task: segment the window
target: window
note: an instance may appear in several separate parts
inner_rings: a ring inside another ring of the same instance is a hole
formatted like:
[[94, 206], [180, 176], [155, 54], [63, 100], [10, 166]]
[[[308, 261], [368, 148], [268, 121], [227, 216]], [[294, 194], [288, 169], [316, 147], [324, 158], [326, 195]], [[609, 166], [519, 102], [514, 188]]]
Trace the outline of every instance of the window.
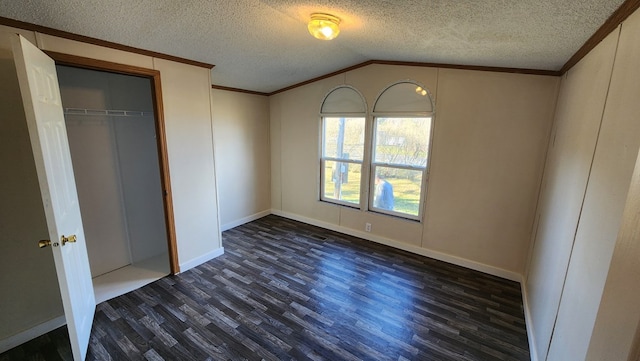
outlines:
[[366, 106], [362, 95], [351, 87], [343, 86], [333, 90], [325, 97], [321, 110], [322, 127], [321, 156], [321, 188], [320, 200], [332, 202], [355, 207], [359, 207], [361, 203], [361, 186], [364, 155], [365, 124]]
[[369, 195], [369, 209], [378, 212], [396, 215], [417, 220], [421, 219], [426, 190], [433, 114], [433, 109], [430, 92], [414, 82], [400, 82], [387, 87], [377, 99], [373, 111], [374, 120], [373, 129], [371, 176]]
[[421, 220], [425, 201], [432, 130], [433, 106], [429, 91], [415, 82], [402, 81], [385, 88], [377, 98], [374, 106], [371, 126], [367, 124], [365, 100], [353, 87], [343, 86], [333, 89], [324, 99], [321, 110], [321, 165], [320, 200], [416, 220]]

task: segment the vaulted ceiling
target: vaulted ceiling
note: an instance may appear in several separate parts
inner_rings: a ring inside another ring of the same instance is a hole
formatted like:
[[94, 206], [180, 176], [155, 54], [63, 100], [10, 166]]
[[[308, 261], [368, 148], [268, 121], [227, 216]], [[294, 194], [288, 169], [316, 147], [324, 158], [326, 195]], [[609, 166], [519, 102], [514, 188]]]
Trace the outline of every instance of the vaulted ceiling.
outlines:
[[[0, 0], [0, 16], [143, 49], [216, 65], [211, 72], [212, 84], [262, 92], [269, 92], [370, 60], [383, 60], [549, 70], [559, 70], [569, 59], [624, 1], [618, 0], [333, 0], [320, 1], [286, 0], [73, 0]], [[306, 28], [310, 13], [326, 12], [341, 18], [341, 33], [336, 40], [323, 41], [312, 38]]]

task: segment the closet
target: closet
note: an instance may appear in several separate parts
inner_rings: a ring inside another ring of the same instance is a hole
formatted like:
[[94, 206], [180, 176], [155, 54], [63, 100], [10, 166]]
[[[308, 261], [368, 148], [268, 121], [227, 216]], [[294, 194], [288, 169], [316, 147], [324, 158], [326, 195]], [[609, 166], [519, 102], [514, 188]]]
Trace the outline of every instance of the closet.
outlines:
[[125, 293], [162, 277], [170, 273], [167, 233], [155, 122], [151, 80], [143, 77], [58, 65], [57, 69], [68, 137], [86, 240], [91, 271], [97, 303]]

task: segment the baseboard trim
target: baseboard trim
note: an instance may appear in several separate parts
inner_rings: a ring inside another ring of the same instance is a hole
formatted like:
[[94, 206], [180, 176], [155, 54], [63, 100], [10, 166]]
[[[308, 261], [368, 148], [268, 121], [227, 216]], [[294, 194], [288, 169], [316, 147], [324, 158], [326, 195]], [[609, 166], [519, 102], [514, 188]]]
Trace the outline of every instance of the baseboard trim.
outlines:
[[24, 331], [0, 341], [0, 354], [11, 349], [56, 329], [66, 324], [65, 316], [63, 315], [50, 320]]
[[521, 285], [521, 290], [523, 302], [525, 321], [526, 326], [529, 345], [530, 359], [532, 361], [538, 361], [539, 359], [537, 354], [537, 350], [535, 337], [533, 324], [533, 320], [531, 312], [529, 305], [529, 297], [526, 286], [526, 280], [523, 276], [520, 283]]
[[410, 252], [467, 268], [479, 271], [488, 274], [513, 281], [518, 282], [522, 282], [522, 275], [515, 272], [477, 262], [451, 255], [407, 244], [390, 239], [374, 235], [370, 233], [358, 231], [353, 229], [309, 218], [295, 214], [275, 209], [271, 209], [271, 213], [280, 216], [312, 225], [350, 235]]
[[271, 210], [264, 210], [266, 211], [259, 212], [254, 214], [222, 225], [221, 230], [223, 232], [227, 230], [231, 229], [249, 222], [259, 219], [268, 215], [272, 213]]
[[219, 248], [205, 254], [188, 261], [180, 264], [180, 274], [188, 270], [224, 254], [224, 246]]

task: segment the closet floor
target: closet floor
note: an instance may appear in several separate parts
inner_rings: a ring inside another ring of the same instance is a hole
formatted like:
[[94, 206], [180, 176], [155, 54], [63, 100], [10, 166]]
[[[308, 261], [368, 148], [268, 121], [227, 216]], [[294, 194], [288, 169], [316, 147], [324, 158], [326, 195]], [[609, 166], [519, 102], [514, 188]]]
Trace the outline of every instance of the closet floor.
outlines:
[[132, 291], [162, 278], [170, 273], [168, 254], [161, 254], [161, 255], [139, 262], [118, 269], [94, 278], [93, 279], [94, 292], [97, 304]]

